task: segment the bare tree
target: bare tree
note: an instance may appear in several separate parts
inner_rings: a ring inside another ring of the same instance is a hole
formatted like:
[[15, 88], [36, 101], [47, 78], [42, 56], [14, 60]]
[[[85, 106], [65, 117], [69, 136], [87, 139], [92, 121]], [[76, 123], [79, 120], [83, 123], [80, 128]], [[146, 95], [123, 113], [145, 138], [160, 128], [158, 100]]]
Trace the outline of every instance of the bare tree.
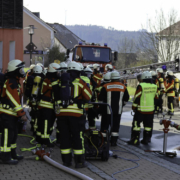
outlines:
[[129, 67], [126, 65], [130, 63], [125, 62], [127, 61], [128, 61], [128, 62], [132, 60], [130, 59], [134, 57], [134, 56], [129, 54], [134, 53], [135, 53], [137, 49], [136, 48], [136, 44], [134, 40], [135, 39], [126, 38], [128, 37], [123, 37], [120, 41], [119, 45], [118, 46], [118, 50], [119, 54], [118, 56], [118, 60], [115, 65], [117, 69], [121, 69]]
[[180, 22], [177, 21], [178, 17], [177, 12], [173, 8], [166, 17], [165, 12], [161, 9], [160, 11], [156, 11], [156, 15], [154, 20], [150, 19], [149, 21], [148, 19], [148, 26], [149, 26], [148, 30], [143, 30], [142, 29], [141, 34], [139, 39], [138, 48], [149, 54], [154, 55], [158, 54], [158, 58], [159, 62], [162, 62], [174, 60], [175, 57], [178, 52], [180, 45], [180, 37], [179, 39], [180, 33]]

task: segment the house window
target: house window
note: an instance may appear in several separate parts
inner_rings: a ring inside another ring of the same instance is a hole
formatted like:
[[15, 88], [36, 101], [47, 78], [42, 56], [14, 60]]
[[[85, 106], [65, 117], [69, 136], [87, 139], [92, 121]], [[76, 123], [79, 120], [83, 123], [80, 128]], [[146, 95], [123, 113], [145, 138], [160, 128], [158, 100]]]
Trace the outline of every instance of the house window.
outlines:
[[3, 53], [3, 43], [4, 42], [0, 41], [0, 73], [2, 69]]
[[16, 59], [15, 58], [15, 41], [10, 41], [9, 46], [10, 44], [9, 51], [9, 61]]

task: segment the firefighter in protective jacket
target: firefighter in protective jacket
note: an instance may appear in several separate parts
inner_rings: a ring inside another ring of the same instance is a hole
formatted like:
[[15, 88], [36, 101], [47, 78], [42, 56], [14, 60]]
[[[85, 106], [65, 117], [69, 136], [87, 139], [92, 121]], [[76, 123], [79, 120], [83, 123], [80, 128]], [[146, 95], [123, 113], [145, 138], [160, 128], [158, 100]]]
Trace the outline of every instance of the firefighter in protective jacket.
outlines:
[[51, 63], [48, 67], [48, 71], [44, 80], [42, 84], [41, 91], [41, 97], [40, 101], [38, 105], [39, 112], [41, 116], [40, 117], [38, 120], [38, 122], [37, 126], [38, 126], [36, 140], [42, 144], [46, 145], [49, 147], [53, 147], [53, 145], [50, 140], [50, 136], [53, 130], [53, 126], [56, 118], [54, 109], [55, 107], [55, 101], [59, 99], [58, 97], [59, 89], [59, 82], [60, 72], [59, 73], [60, 67], [61, 66], [56, 63]]
[[[68, 65], [68, 69], [67, 78], [65, 79], [70, 79], [70, 82], [66, 82], [68, 83], [63, 85], [61, 85], [61, 94], [64, 94], [64, 96], [60, 98], [59, 104], [60, 106], [60, 113], [56, 116], [58, 117], [59, 125], [58, 129], [60, 129], [60, 137], [61, 135], [60, 146], [62, 159], [65, 166], [70, 166], [72, 161], [72, 149], [74, 153], [75, 167], [78, 168], [86, 167], [85, 158], [84, 140], [83, 133], [85, 125], [83, 114], [84, 116], [84, 113], [83, 104], [89, 101], [90, 101], [92, 94], [90, 89], [85, 82], [81, 79], [80, 78], [80, 72], [81, 70], [79, 65], [75, 62], [70, 62]], [[65, 99], [64, 100], [65, 96], [69, 96], [69, 100]], [[61, 79], [61, 84], [62, 84], [63, 76]]]
[[152, 81], [152, 76], [150, 72], [146, 71], [142, 73], [141, 77], [143, 81], [143, 82], [138, 85], [136, 90], [132, 107], [132, 109], [135, 113], [136, 117], [134, 117], [135, 119], [133, 123], [132, 129], [132, 133], [131, 140], [127, 143], [130, 144], [135, 145], [139, 145], [140, 129], [141, 131], [140, 123], [143, 122], [144, 127], [143, 136], [143, 140], [141, 140], [141, 143], [144, 144], [148, 144], [151, 134], [152, 124], [153, 126], [154, 108], [154, 103], [155, 105], [154, 99], [158, 99], [158, 94], [157, 87], [156, 85], [151, 83]]
[[158, 112], [162, 113], [163, 111], [163, 97], [162, 99], [164, 92], [165, 94], [166, 88], [165, 90], [166, 84], [166, 80], [163, 73], [163, 69], [161, 68], [157, 68], [156, 73], [157, 71], [158, 81], [158, 88], [159, 98], [157, 106], [157, 112]]
[[[111, 74], [111, 82], [104, 85], [100, 93], [99, 97], [99, 101], [101, 101], [110, 105], [112, 109], [113, 115], [113, 124], [111, 136], [111, 144], [112, 146], [116, 146], [117, 140], [119, 136], [119, 131], [121, 115], [122, 113], [123, 107], [129, 99], [129, 94], [127, 90], [126, 86], [119, 82], [120, 80], [120, 76], [118, 72], [117, 71], [113, 71]], [[101, 131], [107, 130], [109, 126], [111, 117], [111, 113], [108, 107], [107, 106], [106, 112], [105, 110], [103, 114], [105, 116], [103, 120], [107, 123], [103, 123], [105, 127], [101, 127]]]
[[166, 88], [166, 92], [165, 90], [168, 100], [168, 110], [169, 108], [168, 114], [173, 114], [174, 112], [174, 103], [173, 103], [175, 95], [175, 84], [174, 75], [172, 71], [167, 71], [167, 75], [166, 77], [167, 81]]
[[17, 128], [18, 118], [19, 118], [23, 121], [27, 121], [27, 118], [23, 109], [21, 105], [21, 100], [20, 96], [21, 92], [19, 80], [24, 77], [25, 77], [24, 66], [24, 62], [23, 62], [19, 60], [13, 60], [8, 63], [8, 67], [6, 76], [6, 80], [4, 84], [3, 89], [1, 96], [0, 113], [2, 121], [3, 130], [1, 138], [1, 160], [6, 164], [17, 164], [19, 160], [23, 159], [23, 156], [18, 156], [16, 153], [16, 149], [17, 145], [16, 143], [18, 131]]

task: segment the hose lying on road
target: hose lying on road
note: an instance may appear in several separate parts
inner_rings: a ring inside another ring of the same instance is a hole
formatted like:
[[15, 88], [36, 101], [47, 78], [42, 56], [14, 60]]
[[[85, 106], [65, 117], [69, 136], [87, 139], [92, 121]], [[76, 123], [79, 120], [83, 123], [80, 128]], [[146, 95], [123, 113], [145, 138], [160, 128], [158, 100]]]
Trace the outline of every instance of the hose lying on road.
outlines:
[[93, 179], [83, 174], [79, 173], [79, 172], [64, 166], [58, 163], [47, 156], [45, 156], [47, 155], [43, 156], [43, 159], [50, 164], [64, 171], [77, 177], [83, 180], [93, 180]]

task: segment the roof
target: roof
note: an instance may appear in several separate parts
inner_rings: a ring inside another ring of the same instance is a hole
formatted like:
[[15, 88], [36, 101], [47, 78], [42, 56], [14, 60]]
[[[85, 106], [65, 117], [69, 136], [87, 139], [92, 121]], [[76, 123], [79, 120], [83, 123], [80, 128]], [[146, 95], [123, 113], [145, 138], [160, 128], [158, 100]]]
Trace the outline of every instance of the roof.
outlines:
[[83, 40], [76, 35], [64, 26], [64, 25], [56, 23], [52, 24], [48, 23], [46, 23], [54, 29], [56, 30], [55, 36], [58, 41], [67, 49], [71, 49], [77, 44], [80, 42], [84, 42], [84, 40]]
[[55, 32], [56, 32], [55, 29], [54, 29], [50, 26], [44, 21], [40, 18], [35, 15], [35, 14], [25, 7], [23, 7], [23, 10], [30, 14], [31, 16], [32, 17], [37, 21], [39, 22], [47, 28]]
[[170, 26], [156, 34], [158, 36], [180, 36], [180, 21], [178, 21], [178, 22]]

